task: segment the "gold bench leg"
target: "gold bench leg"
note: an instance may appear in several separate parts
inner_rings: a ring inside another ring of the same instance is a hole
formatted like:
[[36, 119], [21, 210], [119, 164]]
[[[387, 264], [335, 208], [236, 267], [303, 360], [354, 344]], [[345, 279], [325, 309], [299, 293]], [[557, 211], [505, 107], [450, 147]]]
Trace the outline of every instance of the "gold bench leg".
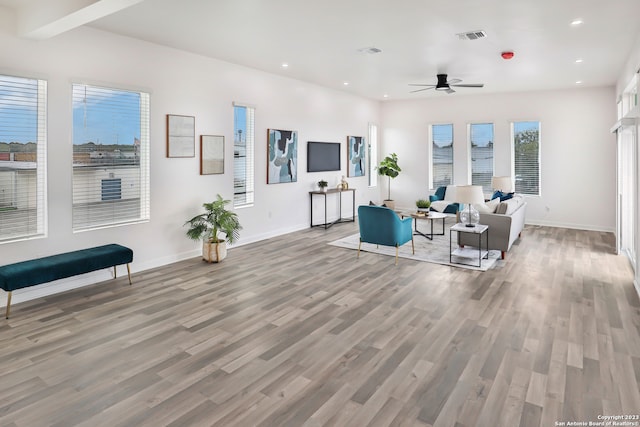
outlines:
[[7, 294], [7, 300], [6, 315], [6, 319], [8, 319], [10, 314], [10, 307], [11, 303], [12, 293], [10, 290]]
[[131, 285], [132, 285], [130, 269], [130, 267], [129, 263], [126, 264], [128, 276], [130, 286]]
[[118, 278], [117, 277], [117, 266], [115, 266], [113, 267], [114, 271], [114, 279]]
[[361, 240], [360, 238], [358, 249], [357, 256], [357, 258], [359, 258], [361, 246], [362, 241]]
[[397, 265], [398, 261], [398, 257], [399, 247], [396, 243], [396, 250], [395, 261], [395, 265]]

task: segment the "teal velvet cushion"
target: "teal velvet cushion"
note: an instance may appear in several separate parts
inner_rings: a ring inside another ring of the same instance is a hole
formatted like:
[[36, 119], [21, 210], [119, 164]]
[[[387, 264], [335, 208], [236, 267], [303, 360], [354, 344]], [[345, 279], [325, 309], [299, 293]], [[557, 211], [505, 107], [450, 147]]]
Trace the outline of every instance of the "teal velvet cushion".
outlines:
[[130, 263], [133, 259], [133, 251], [123, 246], [115, 244], [101, 246], [75, 251], [7, 265], [0, 267], [0, 287], [7, 292], [35, 285], [115, 266]]

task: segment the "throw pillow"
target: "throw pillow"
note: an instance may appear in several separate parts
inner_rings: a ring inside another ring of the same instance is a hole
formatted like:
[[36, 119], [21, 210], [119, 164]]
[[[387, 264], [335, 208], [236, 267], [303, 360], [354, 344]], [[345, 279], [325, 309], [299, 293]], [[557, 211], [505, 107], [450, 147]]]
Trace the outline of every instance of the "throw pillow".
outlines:
[[377, 206], [374, 202], [370, 201], [369, 204], [369, 206]]
[[508, 193], [503, 193], [502, 191], [496, 190], [493, 194], [491, 198], [491, 200], [498, 198], [499, 198], [500, 201], [503, 201], [511, 199], [514, 195], [514, 192]]
[[504, 194], [500, 197], [500, 201], [504, 201], [513, 198], [514, 194], [514, 192], [510, 192], [512, 193], [502, 193]]
[[473, 207], [480, 213], [494, 213], [500, 203], [500, 202], [499, 198], [495, 198], [485, 203], [474, 204]]

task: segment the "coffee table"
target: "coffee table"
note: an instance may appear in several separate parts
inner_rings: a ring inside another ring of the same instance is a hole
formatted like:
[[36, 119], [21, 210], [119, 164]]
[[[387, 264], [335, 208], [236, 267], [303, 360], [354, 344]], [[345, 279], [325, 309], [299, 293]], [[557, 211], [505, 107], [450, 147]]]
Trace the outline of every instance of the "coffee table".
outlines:
[[[434, 236], [445, 236], [445, 220], [449, 215], [433, 211], [431, 211], [424, 215], [420, 215], [414, 212], [410, 213], [406, 212], [399, 214], [403, 217], [410, 217], [414, 219], [414, 235], [420, 235], [432, 241]], [[417, 226], [418, 220], [430, 220], [430, 233], [425, 233], [419, 230]], [[434, 221], [439, 219], [443, 220], [442, 221], [442, 233], [434, 233]]]

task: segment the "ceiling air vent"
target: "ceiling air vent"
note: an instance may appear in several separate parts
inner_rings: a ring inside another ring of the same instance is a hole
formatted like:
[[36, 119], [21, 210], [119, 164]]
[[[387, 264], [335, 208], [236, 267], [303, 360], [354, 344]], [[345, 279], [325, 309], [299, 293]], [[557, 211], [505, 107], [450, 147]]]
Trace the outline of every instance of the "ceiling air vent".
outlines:
[[478, 31], [471, 31], [467, 32], [459, 33], [456, 35], [462, 40], [475, 40], [485, 38], [487, 37], [487, 33], [481, 30], [476, 30]]

